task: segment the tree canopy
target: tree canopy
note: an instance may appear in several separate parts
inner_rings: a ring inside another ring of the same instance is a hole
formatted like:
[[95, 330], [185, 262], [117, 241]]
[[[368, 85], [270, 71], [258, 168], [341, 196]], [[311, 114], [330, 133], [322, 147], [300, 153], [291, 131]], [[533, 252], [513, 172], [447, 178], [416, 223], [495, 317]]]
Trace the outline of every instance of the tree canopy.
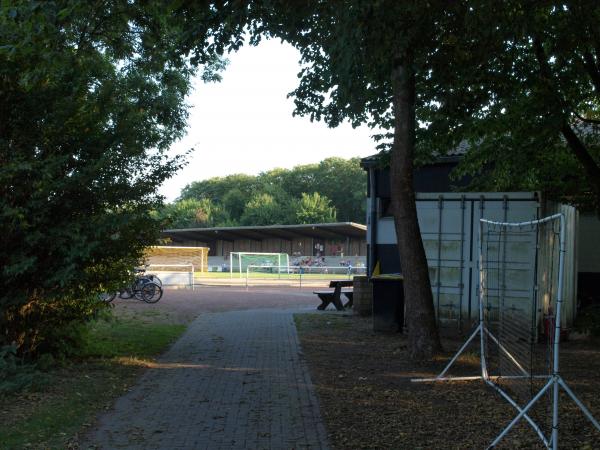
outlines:
[[465, 25], [448, 27], [438, 49], [431, 54], [429, 67], [418, 91], [421, 98], [417, 112], [418, 119], [425, 125], [418, 129], [417, 144], [424, 154], [442, 153], [462, 143], [468, 150], [458, 175], [465, 173], [476, 175], [474, 187], [478, 189], [523, 190], [541, 190], [551, 198], [576, 204], [585, 208], [599, 208], [600, 183], [600, 39], [597, 23], [600, 18], [600, 4], [592, 1], [565, 1], [526, 3], [515, 1], [471, 1], [460, 9]]
[[[171, 143], [182, 136], [186, 129], [187, 107], [185, 101], [194, 69], [176, 47], [182, 29], [172, 20], [171, 8], [163, 2], [114, 1], [100, 9], [90, 2], [64, 0], [55, 2], [12, 1], [0, 3], [0, 228], [0, 331], [0, 346], [15, 342], [21, 353], [45, 351], [64, 343], [59, 333], [66, 333], [70, 324], [88, 318], [96, 308], [93, 293], [127, 278], [127, 270], [137, 263], [145, 246], [155, 243], [161, 223], [151, 218], [149, 213], [162, 202], [156, 188], [183, 164], [183, 157], [169, 158], [166, 153]], [[206, 75], [209, 79], [217, 73], [209, 69]]]
[[407, 318], [416, 332], [411, 339], [411, 353], [430, 354], [437, 344], [426, 336], [434, 334], [428, 275], [418, 227], [411, 183], [414, 164], [440, 156], [460, 146], [467, 151], [458, 173], [476, 175], [473, 187], [481, 189], [540, 190], [549, 198], [600, 208], [600, 101], [600, 41], [597, 24], [600, 13], [599, 3], [585, 0], [529, 3], [510, 1], [475, 0], [466, 2], [365, 2], [350, 0], [339, 2], [282, 0], [256, 3], [258, 34], [282, 37], [300, 50], [303, 65], [298, 88], [291, 93], [296, 103], [296, 113], [336, 126], [345, 119], [356, 125], [365, 123], [382, 128], [382, 147], [390, 151], [392, 201], [400, 254], [404, 263]]
[[[182, 191], [179, 200], [159, 210], [158, 217], [170, 221], [172, 227], [196, 227], [311, 223], [330, 222], [338, 220], [361, 223], [365, 222], [366, 176], [358, 158], [347, 159], [332, 157], [315, 164], [300, 165], [290, 169], [272, 169], [256, 176], [237, 174], [189, 183]], [[206, 220], [198, 221], [196, 211], [201, 209], [210, 217]]]

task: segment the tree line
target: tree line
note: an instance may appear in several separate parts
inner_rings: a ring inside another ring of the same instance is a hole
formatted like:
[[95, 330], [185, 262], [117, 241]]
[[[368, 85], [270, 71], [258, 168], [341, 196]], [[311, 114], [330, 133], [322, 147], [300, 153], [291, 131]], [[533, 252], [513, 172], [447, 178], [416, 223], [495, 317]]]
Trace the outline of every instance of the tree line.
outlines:
[[165, 221], [166, 226], [174, 228], [230, 226], [248, 226], [282, 224], [328, 223], [338, 221], [348, 221], [360, 223], [365, 222], [366, 182], [366, 172], [360, 168], [360, 158], [347, 159], [332, 157], [315, 164], [300, 165], [290, 169], [274, 169], [255, 175], [236, 174], [193, 182], [183, 189], [178, 200], [166, 205], [155, 213], [158, 218]]

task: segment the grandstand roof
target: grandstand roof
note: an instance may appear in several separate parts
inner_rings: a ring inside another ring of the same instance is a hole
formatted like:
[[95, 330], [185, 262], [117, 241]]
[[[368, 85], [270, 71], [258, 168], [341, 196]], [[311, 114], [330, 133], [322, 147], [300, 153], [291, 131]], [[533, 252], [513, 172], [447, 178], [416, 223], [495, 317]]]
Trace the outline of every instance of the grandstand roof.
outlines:
[[366, 239], [366, 225], [349, 222], [341, 222], [339, 223], [328, 223], [293, 225], [242, 226], [236, 227], [194, 228], [164, 230], [161, 236], [171, 238], [173, 242], [190, 240], [204, 242], [219, 240], [231, 241], [242, 239], [258, 240], [271, 239], [279, 239], [290, 240], [298, 238], [337, 239], [353, 238]]

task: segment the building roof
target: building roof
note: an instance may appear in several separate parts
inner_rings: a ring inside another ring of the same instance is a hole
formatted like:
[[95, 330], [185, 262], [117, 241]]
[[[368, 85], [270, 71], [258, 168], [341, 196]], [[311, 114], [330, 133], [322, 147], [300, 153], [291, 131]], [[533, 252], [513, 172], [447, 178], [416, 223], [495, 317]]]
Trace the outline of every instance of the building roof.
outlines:
[[[434, 160], [430, 163], [424, 165], [426, 166], [450, 163], [456, 163], [460, 161], [468, 151], [469, 146], [466, 141], [461, 141], [455, 148], [445, 153], [434, 158]], [[381, 152], [373, 155], [368, 156], [361, 159], [361, 166], [363, 169], [376, 168], [381, 165], [382, 156]], [[385, 168], [388, 164], [388, 163], [382, 164]]]
[[330, 223], [290, 225], [245, 226], [235, 227], [194, 228], [178, 229], [170, 229], [162, 231], [162, 237], [171, 238], [173, 242], [190, 241], [209, 242], [217, 240], [231, 241], [245, 239], [261, 241], [267, 239], [278, 239], [289, 240], [301, 238], [334, 239], [344, 239], [349, 238], [366, 239], [366, 225], [349, 222], [341, 222], [339, 223]]

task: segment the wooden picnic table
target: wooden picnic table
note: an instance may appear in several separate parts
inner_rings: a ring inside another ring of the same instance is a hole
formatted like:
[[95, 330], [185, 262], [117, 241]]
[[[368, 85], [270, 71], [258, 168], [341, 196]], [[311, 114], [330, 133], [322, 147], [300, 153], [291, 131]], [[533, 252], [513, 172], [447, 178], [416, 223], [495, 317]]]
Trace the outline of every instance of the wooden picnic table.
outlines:
[[[353, 289], [350, 288], [353, 286], [353, 280], [349, 279], [345, 279], [341, 280], [331, 280], [329, 286], [332, 290], [313, 291], [321, 299], [321, 303], [316, 309], [322, 310], [326, 309], [329, 304], [333, 303], [337, 310], [340, 311], [353, 306]], [[348, 298], [348, 302], [344, 305], [341, 300], [341, 294], [343, 294]]]

